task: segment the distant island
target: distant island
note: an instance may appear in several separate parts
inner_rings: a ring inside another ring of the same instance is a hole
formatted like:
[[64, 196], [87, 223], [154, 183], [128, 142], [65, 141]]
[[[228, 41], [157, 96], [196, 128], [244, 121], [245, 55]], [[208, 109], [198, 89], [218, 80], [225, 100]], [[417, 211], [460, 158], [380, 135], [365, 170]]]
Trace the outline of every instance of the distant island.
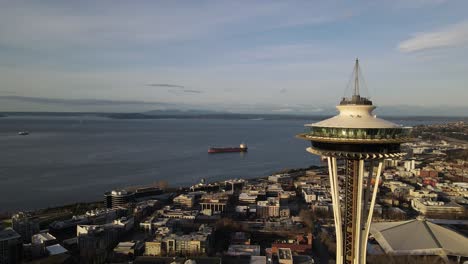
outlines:
[[[254, 121], [267, 120], [317, 120], [330, 117], [332, 115], [318, 115], [290, 114], [277, 114], [261, 113], [257, 114], [253, 113], [240, 113], [218, 112], [212, 111], [190, 110], [183, 111], [181, 110], [154, 110], [154, 111], [127, 113], [87, 112], [0, 112], [0, 117], [30, 116], [33, 117], [45, 116], [58, 117], [86, 117], [98, 117], [116, 119], [214, 119], [237, 120], [250, 120]], [[464, 116], [413, 116], [383, 115], [386, 119], [395, 120], [419, 120], [423, 121], [428, 120], [442, 120], [447, 122], [454, 121], [468, 121], [468, 117]]]
[[207, 114], [158, 114], [136, 113], [114, 113], [112, 114], [105, 114], [104, 116], [115, 119], [168, 119], [172, 118], [181, 119], [223, 119], [234, 120], [238, 119], [251, 120], [280, 120], [284, 119], [305, 120], [309, 120], [314, 117], [302, 115], [285, 115], [263, 114], [237, 114], [229, 113]]

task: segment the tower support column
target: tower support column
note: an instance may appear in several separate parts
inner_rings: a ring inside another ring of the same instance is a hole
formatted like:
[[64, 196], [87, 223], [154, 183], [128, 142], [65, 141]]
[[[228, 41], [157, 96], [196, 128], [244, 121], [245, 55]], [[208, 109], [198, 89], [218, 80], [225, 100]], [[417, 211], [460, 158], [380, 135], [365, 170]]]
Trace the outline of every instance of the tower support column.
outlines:
[[366, 259], [367, 245], [367, 239], [369, 234], [370, 226], [375, 205], [378, 185], [380, 181], [380, 176], [383, 162], [379, 159], [372, 195], [370, 191], [372, 186], [371, 182], [374, 176], [374, 167], [375, 161], [369, 161], [368, 173], [366, 176], [367, 182], [364, 183], [366, 167], [366, 161], [363, 159], [352, 159], [344, 160], [345, 170], [344, 181], [342, 186], [345, 195], [343, 215], [341, 211], [342, 205], [340, 199], [340, 188], [337, 170], [337, 161], [336, 157], [327, 157], [330, 185], [330, 191], [332, 199], [336, 237], [336, 263], [357, 264], [365, 263]]
[[353, 262], [355, 255], [355, 245], [354, 241], [357, 239], [356, 234], [357, 216], [358, 192], [359, 164], [359, 160], [345, 160], [345, 168], [346, 172], [344, 184], [345, 199], [344, 220], [344, 263], [350, 264], [355, 262]]
[[336, 263], [342, 263], [343, 259], [343, 240], [342, 229], [341, 208], [341, 204], [339, 194], [339, 184], [337, 172], [337, 162], [336, 157], [327, 157], [329, 174], [330, 186], [330, 191], [332, 199], [332, 203], [334, 219], [335, 226], [336, 240]]
[[[361, 243], [362, 252], [360, 260], [361, 260], [360, 263], [366, 263], [367, 245], [368, 238], [370, 230], [370, 227], [374, 210], [377, 192], [380, 181], [380, 177], [382, 169], [383, 161], [384, 160], [379, 160], [374, 184], [373, 191], [370, 203], [369, 212], [368, 210], [367, 218], [363, 231], [363, 237]], [[372, 180], [373, 170], [373, 161], [369, 172], [369, 176], [368, 180], [369, 182]], [[369, 192], [370, 188], [371, 184], [368, 184], [368, 188], [367, 192]], [[366, 203], [367, 205], [367, 201], [365, 201]]]

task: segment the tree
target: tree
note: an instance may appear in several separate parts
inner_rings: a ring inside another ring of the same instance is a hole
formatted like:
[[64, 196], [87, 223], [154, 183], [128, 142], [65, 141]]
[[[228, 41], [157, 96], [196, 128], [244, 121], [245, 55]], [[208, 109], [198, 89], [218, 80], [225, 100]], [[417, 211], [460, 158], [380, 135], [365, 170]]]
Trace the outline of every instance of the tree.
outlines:
[[308, 229], [308, 231], [313, 231], [314, 225], [315, 220], [316, 222], [316, 216], [310, 210], [306, 209], [301, 209], [299, 216]]

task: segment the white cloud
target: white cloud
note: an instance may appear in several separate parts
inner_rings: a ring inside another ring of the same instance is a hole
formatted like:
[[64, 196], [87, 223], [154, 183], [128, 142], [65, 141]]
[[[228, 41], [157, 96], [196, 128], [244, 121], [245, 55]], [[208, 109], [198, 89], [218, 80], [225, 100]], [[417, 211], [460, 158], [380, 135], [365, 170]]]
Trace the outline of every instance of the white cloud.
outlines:
[[448, 2], [448, 0], [395, 0], [391, 1], [387, 1], [392, 4], [397, 8], [420, 8], [437, 6]]
[[417, 33], [413, 37], [402, 42], [398, 45], [398, 49], [402, 52], [406, 53], [438, 48], [459, 47], [468, 45], [468, 21], [464, 21], [459, 23], [452, 25], [444, 29], [432, 32]]

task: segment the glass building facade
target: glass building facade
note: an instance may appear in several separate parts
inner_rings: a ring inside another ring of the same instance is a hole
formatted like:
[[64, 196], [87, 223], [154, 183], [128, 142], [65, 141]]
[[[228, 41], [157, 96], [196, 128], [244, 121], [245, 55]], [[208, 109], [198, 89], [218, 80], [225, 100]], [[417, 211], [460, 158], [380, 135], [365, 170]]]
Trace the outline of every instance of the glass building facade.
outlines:
[[401, 139], [409, 137], [411, 132], [410, 128], [401, 127], [391, 128], [347, 128], [325, 127], [317, 127], [311, 126], [308, 131], [305, 132], [306, 136], [329, 138], [352, 139], [362, 139], [366, 140], [379, 139]]

